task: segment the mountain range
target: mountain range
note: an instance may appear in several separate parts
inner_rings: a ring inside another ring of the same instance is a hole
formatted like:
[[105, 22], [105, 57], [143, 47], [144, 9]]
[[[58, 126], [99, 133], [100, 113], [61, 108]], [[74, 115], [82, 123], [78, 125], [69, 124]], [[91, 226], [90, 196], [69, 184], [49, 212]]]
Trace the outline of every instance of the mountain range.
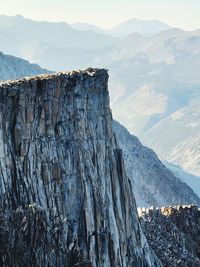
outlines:
[[[109, 84], [112, 110], [115, 119], [122, 123], [132, 133], [138, 136], [144, 144], [154, 149], [161, 158], [192, 172], [196, 175], [200, 175], [198, 150], [199, 118], [198, 114], [200, 78], [199, 79], [200, 65], [200, 30], [188, 31], [172, 28], [162, 23], [153, 21], [146, 22], [133, 19], [126, 21], [110, 30], [101, 29], [95, 26], [83, 23], [72, 25], [66, 23], [38, 22], [18, 16], [12, 17], [0, 16], [0, 48], [3, 52], [21, 57], [39, 64], [49, 70], [60, 70], [85, 68], [89, 66], [104, 67], [109, 69], [110, 79]], [[121, 33], [114, 36], [112, 32], [121, 29]], [[149, 24], [152, 32], [147, 34], [142, 30], [144, 26], [145, 31], [149, 31]], [[136, 24], [142, 24], [140, 30], [137, 29]], [[189, 151], [186, 156], [185, 151]]]
[[[166, 168], [151, 149], [145, 147], [120, 124], [113, 121], [109, 105], [108, 82], [107, 70], [90, 68], [83, 71], [74, 71], [28, 77], [12, 81], [5, 81], [0, 84], [1, 104], [0, 138], [1, 202], [0, 216], [1, 220], [0, 235], [2, 241], [0, 245], [0, 262], [2, 266], [51, 266], [64, 266], [69, 267], [78, 265], [125, 266], [151, 267], [174, 266], [198, 266], [200, 261], [199, 254], [199, 222], [200, 210], [196, 205], [145, 209], [138, 208], [138, 215], [134, 195], [139, 206], [156, 206], [179, 203], [194, 203], [200, 206], [200, 200], [191, 189]], [[131, 251], [126, 258], [118, 253], [123, 248]], [[102, 247], [105, 249], [94, 249]]]
[[[19, 56], [15, 57], [0, 53], [0, 186], [0, 266], [43, 266], [47, 267], [74, 266], [105, 266], [170, 267], [200, 266], [199, 246], [200, 198], [200, 178], [185, 172], [180, 166], [191, 169], [198, 174], [199, 122], [199, 47], [199, 31], [187, 32], [177, 29], [168, 29], [168, 25], [152, 21], [148, 23], [134, 20], [123, 23], [107, 33], [90, 25], [77, 24], [72, 27], [64, 23], [35, 22], [19, 16], [13, 17], [0, 16], [0, 38], [3, 46]], [[104, 68], [89, 68], [82, 70], [52, 73], [52, 69], [62, 68], [65, 59], [70, 59], [67, 63], [77, 65], [90, 63], [107, 66], [109, 71]], [[41, 61], [46, 69], [18, 57], [25, 52]], [[164, 158], [171, 162], [161, 161], [154, 151], [146, 146], [147, 142]], [[110, 102], [111, 101], [114, 117], [124, 122], [129, 131], [112, 117]], [[110, 72], [110, 93], [107, 89]], [[144, 145], [140, 141], [132, 132], [139, 135]], [[94, 41], [94, 46], [86, 43]], [[16, 46], [11, 42], [16, 39]], [[82, 43], [79, 37], [85, 38]]]
[[150, 36], [158, 33], [162, 31], [167, 30], [171, 27], [165, 23], [162, 22], [157, 20], [143, 20], [134, 18], [123, 22], [119, 24], [108, 30], [103, 29], [91, 24], [83, 23], [76, 23], [70, 24], [71, 27], [78, 30], [86, 31], [90, 30], [101, 33], [105, 33], [113, 36], [120, 37], [124, 37], [135, 32], [135, 33], [139, 33], [146, 36]]

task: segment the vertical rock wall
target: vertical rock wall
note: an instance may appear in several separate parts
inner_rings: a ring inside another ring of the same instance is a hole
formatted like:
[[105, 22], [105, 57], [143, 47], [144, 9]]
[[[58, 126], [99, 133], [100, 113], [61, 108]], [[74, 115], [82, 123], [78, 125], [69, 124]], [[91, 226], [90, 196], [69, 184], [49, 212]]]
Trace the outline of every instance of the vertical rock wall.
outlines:
[[106, 70], [90, 69], [84, 71], [47, 75], [0, 84], [0, 215], [0, 265], [20, 267], [25, 266], [103, 266], [107, 267], [136, 266], [160, 266], [159, 261], [151, 252], [141, 230], [137, 215], [133, 193], [129, 181], [126, 177], [122, 157], [122, 152], [117, 146], [112, 129], [112, 118], [109, 106], [109, 98], [107, 86], [108, 76]]

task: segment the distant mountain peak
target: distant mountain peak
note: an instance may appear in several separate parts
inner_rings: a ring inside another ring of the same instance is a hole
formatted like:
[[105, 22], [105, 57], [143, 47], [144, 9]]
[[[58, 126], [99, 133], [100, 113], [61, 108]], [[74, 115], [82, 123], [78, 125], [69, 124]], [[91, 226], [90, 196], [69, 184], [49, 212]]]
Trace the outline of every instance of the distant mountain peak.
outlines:
[[110, 30], [111, 33], [116, 36], [124, 36], [132, 33], [137, 32], [146, 36], [150, 36], [156, 34], [160, 32], [171, 28], [172, 27], [167, 24], [157, 20], [143, 20], [135, 18], [131, 18], [133, 19], [129, 19], [119, 24]]

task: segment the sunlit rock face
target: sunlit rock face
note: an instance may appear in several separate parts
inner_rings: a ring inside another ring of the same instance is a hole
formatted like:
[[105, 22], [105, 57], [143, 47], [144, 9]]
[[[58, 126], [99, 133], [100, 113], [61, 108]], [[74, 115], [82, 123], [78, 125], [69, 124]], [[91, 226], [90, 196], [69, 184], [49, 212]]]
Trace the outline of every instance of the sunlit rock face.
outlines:
[[168, 267], [178, 267], [176, 266], [185, 267], [187, 266], [196, 267], [200, 266], [200, 210], [197, 206], [193, 205], [186, 206], [165, 207], [158, 209], [139, 209], [140, 217], [143, 229], [149, 243], [152, 248], [158, 256], [162, 262], [163, 266]]
[[90, 69], [83, 71], [46, 75], [0, 84], [0, 252], [0, 266], [49, 266], [88, 266], [101, 267], [162, 266], [160, 262], [150, 249], [142, 232], [137, 214], [134, 197], [130, 183], [125, 174], [122, 153], [117, 144], [112, 129], [112, 116], [110, 111], [107, 85], [108, 77], [107, 71], [98, 69]]

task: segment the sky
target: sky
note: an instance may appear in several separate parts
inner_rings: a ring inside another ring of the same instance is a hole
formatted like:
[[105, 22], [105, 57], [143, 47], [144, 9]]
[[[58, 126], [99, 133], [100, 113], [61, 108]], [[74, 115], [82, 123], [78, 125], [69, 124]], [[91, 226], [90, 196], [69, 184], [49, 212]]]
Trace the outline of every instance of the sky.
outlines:
[[137, 18], [146, 20], [151, 19], [156, 19], [164, 22], [174, 27], [178, 27], [187, 30], [192, 30], [200, 28], [200, 0], [0, 0], [0, 14], [9, 15], [22, 15], [27, 18], [31, 18], [35, 20], [60, 21], [64, 21], [69, 23], [82, 22], [91, 23], [104, 28], [110, 28], [121, 22], [131, 18]]

